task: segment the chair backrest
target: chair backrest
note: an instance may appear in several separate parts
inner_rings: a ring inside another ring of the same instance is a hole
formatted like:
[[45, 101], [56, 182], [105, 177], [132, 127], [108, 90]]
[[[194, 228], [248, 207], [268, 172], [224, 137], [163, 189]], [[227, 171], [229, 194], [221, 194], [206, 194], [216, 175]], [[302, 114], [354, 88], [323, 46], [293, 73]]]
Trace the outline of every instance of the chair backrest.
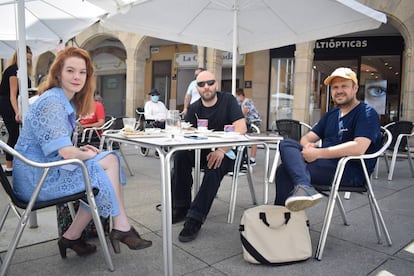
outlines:
[[124, 117], [116, 117], [114, 122], [112, 126], [111, 125], [111, 129], [118, 130], [122, 129], [123, 127], [123, 122], [122, 118]]
[[260, 131], [259, 127], [255, 126], [257, 125], [251, 124], [249, 126], [248, 133], [256, 133], [260, 134], [261, 131]]
[[[409, 121], [396, 121], [388, 124], [384, 127], [386, 128], [391, 132], [392, 136], [392, 141], [388, 149], [393, 150], [397, 139], [398, 135], [403, 134], [411, 134], [413, 130], [413, 122]], [[398, 149], [398, 151], [405, 151], [406, 149], [407, 143], [407, 139], [402, 139]]]
[[139, 108], [135, 108], [137, 109], [135, 110], [138, 117], [138, 120], [141, 121], [145, 121], [145, 114], [144, 107], [137, 107]]
[[116, 119], [115, 117], [110, 116], [106, 116], [104, 125], [102, 125], [101, 130], [106, 130], [111, 128], [114, 123]]
[[296, 120], [290, 119], [279, 119], [281, 120], [276, 120], [276, 129], [279, 133], [279, 134], [285, 138], [289, 138], [298, 141], [300, 140], [303, 134], [302, 128], [304, 127], [307, 129], [311, 129], [311, 127], [305, 123]]
[[382, 145], [380, 149], [376, 152], [371, 154], [369, 154], [373, 156], [370, 158], [375, 158], [381, 156], [390, 146], [391, 145], [394, 138], [390, 130], [385, 127], [381, 127], [382, 139]]

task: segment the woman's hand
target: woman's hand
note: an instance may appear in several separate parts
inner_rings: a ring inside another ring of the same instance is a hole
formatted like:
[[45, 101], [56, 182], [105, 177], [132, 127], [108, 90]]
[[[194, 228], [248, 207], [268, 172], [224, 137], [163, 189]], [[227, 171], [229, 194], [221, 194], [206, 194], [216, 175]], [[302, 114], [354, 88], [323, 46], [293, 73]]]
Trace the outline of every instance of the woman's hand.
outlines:
[[89, 145], [86, 145], [79, 148], [83, 151], [92, 151], [98, 153], [100, 152], [100, 150], [94, 146], [87, 144]]
[[21, 118], [19, 113], [17, 113], [16, 112], [15, 117], [16, 122], [21, 123]]
[[79, 148], [73, 146], [69, 146], [62, 148], [58, 151], [61, 156], [65, 159], [70, 159], [74, 158], [82, 160], [87, 160], [92, 158], [96, 156], [100, 151], [99, 149], [91, 145], [86, 145]]
[[79, 148], [82, 152], [87, 154], [87, 158], [85, 159], [89, 159], [92, 158], [97, 155], [100, 151], [99, 149], [91, 145], [86, 145]]

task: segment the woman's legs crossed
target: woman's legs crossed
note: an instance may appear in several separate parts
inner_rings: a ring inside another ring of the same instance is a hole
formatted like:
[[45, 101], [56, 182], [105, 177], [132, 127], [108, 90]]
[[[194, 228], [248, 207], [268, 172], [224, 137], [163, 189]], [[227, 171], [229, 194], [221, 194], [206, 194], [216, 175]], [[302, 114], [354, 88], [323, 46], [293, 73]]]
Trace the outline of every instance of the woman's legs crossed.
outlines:
[[[122, 186], [119, 179], [119, 160], [114, 154], [110, 154], [98, 161], [106, 173], [112, 185], [118, 203], [118, 207], [120, 212], [118, 216], [113, 217], [113, 228], [122, 231], [129, 231], [131, 227], [128, 220], [125, 210]], [[79, 238], [81, 236], [82, 232], [91, 220], [92, 216], [89, 211], [83, 208], [79, 208], [79, 209], [72, 224], [64, 234], [64, 237], [71, 240]]]

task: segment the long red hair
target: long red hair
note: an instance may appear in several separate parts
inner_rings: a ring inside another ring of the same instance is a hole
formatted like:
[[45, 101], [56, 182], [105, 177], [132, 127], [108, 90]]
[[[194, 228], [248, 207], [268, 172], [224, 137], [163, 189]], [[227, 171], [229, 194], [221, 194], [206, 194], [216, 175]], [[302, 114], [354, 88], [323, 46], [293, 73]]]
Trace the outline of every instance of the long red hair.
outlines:
[[41, 83], [38, 89], [38, 94], [40, 95], [45, 92], [45, 91], [54, 87], [61, 87], [60, 79], [65, 62], [67, 58], [74, 57], [78, 57], [84, 60], [86, 64], [87, 75], [85, 84], [81, 91], [75, 94], [73, 100], [78, 116], [80, 115], [83, 116], [94, 112], [94, 93], [96, 84], [94, 74], [94, 69], [91, 58], [88, 52], [80, 48], [72, 47], [67, 47], [60, 51], [59, 51], [55, 59], [50, 68], [49, 72], [45, 81]]

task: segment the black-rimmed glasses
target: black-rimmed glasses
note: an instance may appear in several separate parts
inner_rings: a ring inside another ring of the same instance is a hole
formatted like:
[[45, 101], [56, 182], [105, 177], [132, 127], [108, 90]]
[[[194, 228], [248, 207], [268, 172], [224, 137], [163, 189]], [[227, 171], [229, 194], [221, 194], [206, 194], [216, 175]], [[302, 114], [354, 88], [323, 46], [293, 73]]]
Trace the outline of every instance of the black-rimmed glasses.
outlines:
[[197, 86], [202, 87], [206, 86], [204, 85], [206, 84], [210, 86], [214, 85], [216, 81], [214, 80], [210, 80], [206, 81], [203, 81], [197, 82]]

